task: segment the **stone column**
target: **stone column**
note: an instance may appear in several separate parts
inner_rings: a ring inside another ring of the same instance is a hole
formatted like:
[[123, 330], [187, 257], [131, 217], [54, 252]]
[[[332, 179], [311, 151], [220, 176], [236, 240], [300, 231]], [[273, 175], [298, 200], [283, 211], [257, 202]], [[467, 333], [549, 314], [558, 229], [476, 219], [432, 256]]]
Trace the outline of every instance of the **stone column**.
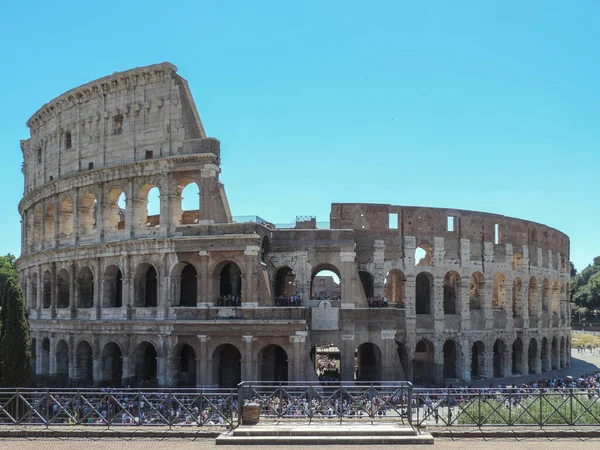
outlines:
[[434, 349], [434, 368], [435, 372], [433, 375], [434, 382], [437, 386], [443, 384], [443, 378], [444, 380], [443, 371], [444, 362], [443, 347], [443, 343], [441, 340], [437, 340], [433, 343]]
[[79, 221], [79, 188], [75, 188], [73, 199], [73, 226], [72, 237], [71, 241], [74, 246], [79, 243], [80, 226]]
[[258, 275], [255, 270], [255, 266], [258, 260], [258, 256], [260, 252], [260, 247], [256, 245], [248, 245], [244, 253], [245, 257], [245, 267], [242, 286], [243, 290], [242, 295], [242, 305], [248, 307], [254, 307], [258, 306], [258, 293], [255, 288]]
[[505, 281], [504, 290], [504, 297], [505, 301], [504, 308], [505, 312], [506, 328], [508, 330], [512, 330], [514, 321], [513, 318], [513, 306], [512, 295], [513, 285], [512, 281]]
[[416, 277], [413, 275], [406, 275], [405, 290], [405, 298], [406, 318], [416, 318], [416, 301], [415, 297], [416, 281]]
[[40, 319], [41, 318], [43, 298], [43, 284], [42, 267], [38, 265], [36, 268], [37, 274], [37, 302], [35, 312], [35, 319]]
[[214, 201], [211, 193], [215, 190], [217, 182], [216, 176], [220, 170], [215, 164], [205, 164], [201, 170], [200, 191], [200, 198], [199, 219], [200, 223], [213, 223], [215, 214], [214, 209]]
[[93, 312], [92, 316], [94, 320], [98, 320], [102, 318], [102, 302], [103, 296], [101, 280], [103, 278], [101, 275], [101, 267], [102, 267], [100, 258], [96, 258], [93, 262], [94, 269], [93, 290], [94, 288], [93, 297]]
[[76, 350], [74, 344], [74, 335], [69, 335], [67, 340], [68, 344], [68, 376], [69, 380], [74, 380], [76, 376]]
[[354, 374], [355, 366], [354, 355], [356, 350], [355, 335], [349, 333], [342, 336], [342, 348], [340, 348], [341, 354], [341, 373], [342, 381], [353, 382], [355, 381]]
[[[459, 295], [461, 322], [461, 330], [471, 330], [471, 325], [470, 318], [471, 320], [470, 309], [470, 277], [462, 277], [459, 291]], [[470, 379], [470, 368], [469, 370], [469, 381]]]
[[215, 299], [212, 298], [212, 293], [210, 290], [211, 285], [210, 281], [211, 277], [209, 273], [209, 265], [210, 253], [206, 251], [199, 251], [200, 261], [200, 272], [198, 275], [197, 293], [198, 291], [197, 307], [208, 307], [212, 305]]
[[293, 346], [292, 364], [288, 364], [288, 379], [291, 381], [302, 381], [301, 371], [302, 373], [301, 360], [302, 346], [306, 341], [306, 336], [302, 335], [293, 335], [289, 337], [290, 344], [291, 342]]
[[49, 340], [49, 374], [52, 375], [56, 375], [56, 339], [54, 335], [50, 335]]
[[504, 363], [502, 369], [502, 373], [503, 377], [510, 377], [512, 374], [512, 347], [508, 346], [507, 345], [507, 349], [503, 352], [503, 359]]
[[366, 298], [364, 301], [359, 296], [356, 289], [360, 282], [357, 278], [358, 274], [356, 266], [356, 253], [353, 251], [340, 251], [341, 266], [340, 268], [341, 300], [341, 308], [367, 307]]
[[529, 281], [522, 281], [522, 299], [523, 309], [522, 313], [523, 321], [523, 328], [528, 330], [529, 326]]
[[60, 220], [59, 209], [60, 205], [59, 200], [57, 195], [55, 195], [54, 198], [54, 235], [52, 241], [52, 246], [56, 248], [59, 246], [59, 237], [60, 223], [59, 218]]
[[77, 279], [77, 271], [76, 267], [75, 262], [71, 262], [70, 267], [71, 279], [70, 277], [69, 292], [70, 302], [69, 304], [70, 316], [73, 320], [76, 316], [78, 304], [78, 295], [79, 293], [77, 287], [78, 280]]
[[36, 338], [36, 365], [34, 369], [36, 374], [39, 375], [43, 374], [43, 367], [42, 362], [43, 364], [42, 346], [43, 336], [41, 335], [37, 335]]
[[134, 278], [132, 272], [131, 255], [126, 255], [124, 262], [124, 268], [122, 280], [122, 298], [123, 306], [125, 310], [125, 315], [128, 319], [132, 317], [132, 310], [135, 306], [134, 295]]
[[256, 373], [253, 367], [255, 360], [253, 345], [255, 338], [251, 335], [242, 335], [242, 341], [245, 343], [244, 348], [244, 353], [242, 359], [242, 377], [243, 381], [252, 381], [256, 380]]
[[52, 261], [51, 266], [51, 303], [50, 307], [51, 311], [50, 313], [53, 320], [56, 316], [56, 308], [58, 289], [57, 277], [56, 268], [56, 263]]
[[209, 378], [208, 365], [209, 367], [208, 361], [211, 356], [208, 353], [207, 348], [207, 344], [210, 339], [209, 335], [197, 335], [200, 343], [199, 352], [197, 355], [196, 362], [197, 386], [199, 387], [214, 384], [216, 380], [211, 380], [212, 373], [211, 372]]

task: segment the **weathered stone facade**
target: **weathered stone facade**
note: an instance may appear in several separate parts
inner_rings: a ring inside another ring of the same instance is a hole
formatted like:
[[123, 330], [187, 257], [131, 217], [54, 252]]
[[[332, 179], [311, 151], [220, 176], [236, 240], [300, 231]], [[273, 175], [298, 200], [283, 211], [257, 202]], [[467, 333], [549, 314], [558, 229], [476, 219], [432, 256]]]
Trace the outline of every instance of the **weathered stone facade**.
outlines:
[[[314, 380], [311, 351], [316, 345], [333, 344], [341, 351], [341, 379], [410, 380], [427, 383], [545, 371], [570, 365], [570, 324], [567, 295], [569, 288], [569, 240], [565, 234], [540, 224], [491, 214], [459, 210], [368, 204], [332, 204], [329, 229], [315, 229], [314, 221], [299, 222], [297, 228], [279, 229], [269, 224], [233, 223], [220, 173], [220, 141], [206, 136], [187, 84], [168, 63], [113, 74], [67, 92], [44, 106], [29, 119], [31, 138], [22, 142], [25, 193], [19, 207], [22, 218], [22, 255], [17, 263], [31, 321], [35, 374], [62, 377], [66, 382], [119, 384], [156, 381], [160, 385], [233, 385], [240, 380]], [[340, 298], [327, 302], [311, 299], [312, 281], [321, 270], [335, 271], [340, 280]], [[181, 192], [193, 182], [199, 187], [198, 210], [182, 211]], [[155, 187], [160, 190], [160, 215], [147, 214], [148, 192]], [[369, 296], [386, 297], [388, 308], [368, 308]], [[293, 293], [299, 304], [275, 302]], [[118, 198], [125, 194], [125, 208], [119, 209]]]

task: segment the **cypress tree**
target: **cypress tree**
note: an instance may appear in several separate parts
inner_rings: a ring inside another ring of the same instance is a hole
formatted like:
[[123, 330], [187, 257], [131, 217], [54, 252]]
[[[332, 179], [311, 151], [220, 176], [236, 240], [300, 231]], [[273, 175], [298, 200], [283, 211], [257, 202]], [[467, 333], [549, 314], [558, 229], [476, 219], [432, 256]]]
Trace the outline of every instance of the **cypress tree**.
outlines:
[[25, 305], [22, 291], [16, 279], [8, 279], [2, 294], [2, 312], [3, 320], [0, 344], [0, 363], [2, 370], [0, 376], [0, 385], [8, 387], [28, 386], [31, 375], [31, 343]]

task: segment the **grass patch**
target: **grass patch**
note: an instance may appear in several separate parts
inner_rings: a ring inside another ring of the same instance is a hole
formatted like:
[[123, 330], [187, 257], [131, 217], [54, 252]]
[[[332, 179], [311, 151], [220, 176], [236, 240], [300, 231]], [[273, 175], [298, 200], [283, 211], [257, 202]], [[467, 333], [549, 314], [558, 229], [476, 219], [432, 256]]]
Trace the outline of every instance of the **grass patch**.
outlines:
[[593, 346], [600, 347], [600, 336], [592, 335], [590, 334], [577, 332], [573, 331], [572, 334], [572, 340], [571, 340], [573, 348], [579, 348], [586, 347], [589, 345]]

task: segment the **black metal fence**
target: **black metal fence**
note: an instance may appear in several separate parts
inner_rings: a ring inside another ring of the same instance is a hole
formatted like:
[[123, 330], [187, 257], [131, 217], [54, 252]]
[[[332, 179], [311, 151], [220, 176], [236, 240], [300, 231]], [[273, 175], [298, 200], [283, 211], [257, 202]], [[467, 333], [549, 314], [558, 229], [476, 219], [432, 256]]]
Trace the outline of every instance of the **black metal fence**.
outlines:
[[240, 424], [242, 406], [252, 403], [260, 404], [261, 421], [291, 421], [341, 423], [357, 422], [361, 423], [392, 422], [415, 426], [483, 427], [488, 426], [600, 426], [600, 390], [580, 388], [544, 389], [499, 388], [495, 389], [434, 389], [414, 388], [409, 382], [387, 383], [328, 383], [308, 382], [291, 383], [241, 382], [237, 389], [37, 389], [0, 389], [0, 425], [23, 425], [42, 426], [77, 425], [110, 427], [119, 426], [157, 426], [170, 427], [209, 426], [233, 428]]

